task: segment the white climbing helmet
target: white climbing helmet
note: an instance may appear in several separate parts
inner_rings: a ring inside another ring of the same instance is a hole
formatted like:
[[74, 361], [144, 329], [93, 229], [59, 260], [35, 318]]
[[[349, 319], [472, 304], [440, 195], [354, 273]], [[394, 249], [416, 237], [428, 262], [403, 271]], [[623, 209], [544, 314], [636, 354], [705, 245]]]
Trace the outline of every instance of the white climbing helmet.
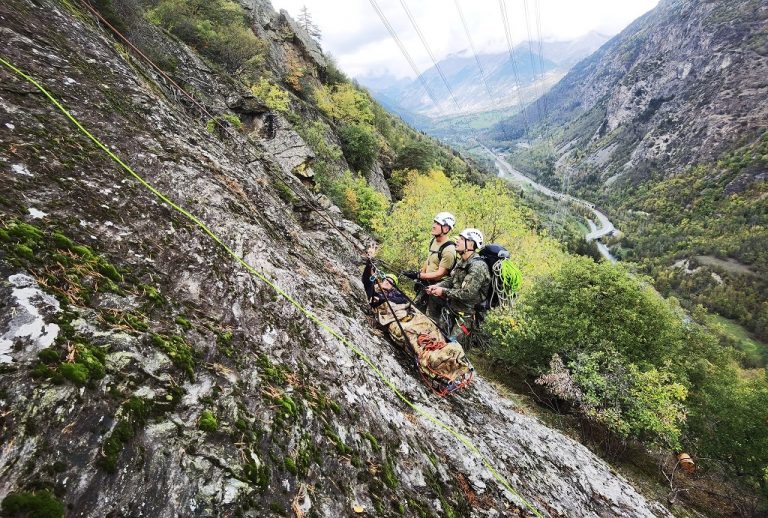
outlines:
[[475, 244], [475, 250], [479, 250], [483, 245], [483, 234], [478, 229], [474, 228], [465, 228], [459, 235], [468, 241], [473, 241]]
[[455, 225], [456, 221], [454, 215], [448, 212], [439, 212], [435, 217], [433, 221], [436, 222], [442, 226], [448, 226], [450, 231]]

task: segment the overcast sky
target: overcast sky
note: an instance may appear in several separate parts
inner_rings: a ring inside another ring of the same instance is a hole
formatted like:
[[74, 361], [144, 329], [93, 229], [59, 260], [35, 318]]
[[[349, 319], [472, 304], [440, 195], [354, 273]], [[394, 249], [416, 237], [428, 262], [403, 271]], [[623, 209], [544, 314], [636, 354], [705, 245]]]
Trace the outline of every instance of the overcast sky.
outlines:
[[[390, 36], [369, 0], [270, 0], [277, 10], [284, 9], [296, 19], [302, 6], [306, 5], [315, 23], [321, 29], [323, 50], [332, 54], [345, 72], [353, 77], [390, 73], [398, 77], [412, 77], [413, 73], [405, 58]], [[617, 34], [632, 21], [655, 6], [659, 0], [505, 0], [513, 40], [515, 44], [528, 39], [528, 30], [533, 41], [538, 40], [537, 17], [543, 40], [560, 41], [572, 39], [594, 30], [609, 35]], [[401, 3], [408, 7], [437, 60], [459, 51], [469, 51], [470, 45], [457, 11], [456, 0], [377, 0], [378, 4], [422, 73], [433, 64], [409, 20]], [[458, 0], [468, 26], [472, 40], [478, 52], [507, 50], [499, 0]], [[525, 12], [526, 4], [528, 9], [527, 26]]]

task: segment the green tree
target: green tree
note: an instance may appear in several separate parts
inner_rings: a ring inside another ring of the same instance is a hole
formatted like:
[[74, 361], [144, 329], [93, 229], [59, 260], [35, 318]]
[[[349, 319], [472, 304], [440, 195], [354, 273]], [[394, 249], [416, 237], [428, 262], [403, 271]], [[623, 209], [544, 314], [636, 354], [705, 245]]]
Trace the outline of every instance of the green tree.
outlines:
[[352, 124], [371, 126], [374, 120], [373, 102], [368, 94], [358, 89], [350, 83], [341, 83], [329, 88], [321, 84], [314, 92], [315, 101], [319, 109], [327, 116], [336, 121]]
[[601, 350], [609, 345], [629, 361], [642, 367], [661, 366], [666, 361], [673, 361], [685, 345], [685, 334], [681, 314], [675, 310], [648, 284], [635, 277], [628, 275], [625, 270], [610, 263], [595, 263], [589, 258], [575, 257], [567, 260], [556, 274], [549, 278], [542, 279], [525, 295], [525, 302], [516, 309], [515, 315], [524, 329], [520, 332], [507, 332], [503, 329], [497, 330], [503, 338], [494, 351], [495, 355], [537, 373], [545, 369], [553, 354], [560, 354], [566, 363], [574, 359], [578, 353]]
[[342, 127], [339, 133], [343, 154], [349, 164], [354, 170], [366, 172], [371, 169], [378, 153], [378, 141], [375, 134], [368, 126], [360, 124], [349, 124]]
[[327, 190], [330, 197], [341, 210], [346, 218], [353, 220], [368, 230], [374, 230], [374, 223], [383, 216], [389, 205], [386, 197], [369, 186], [364, 179], [353, 175], [348, 170], [340, 179], [331, 183]]
[[483, 231], [487, 242], [498, 242], [512, 251], [512, 258], [522, 271], [524, 288], [532, 284], [534, 278], [552, 271], [558, 267], [564, 257], [559, 245], [553, 241], [536, 235], [531, 228], [531, 212], [519, 204], [516, 197], [503, 182], [489, 182], [484, 187], [462, 182], [452, 182], [441, 170], [433, 170], [426, 174], [403, 172], [407, 182], [404, 187], [402, 200], [396, 203], [391, 213], [381, 218], [375, 226], [382, 241], [381, 258], [398, 268], [409, 269], [420, 266], [429, 242], [429, 231], [435, 214], [442, 211], [450, 211], [457, 216], [456, 234], [464, 227], [476, 227]]
[[768, 464], [768, 379], [764, 368], [745, 375], [735, 364], [717, 365], [706, 362], [699, 362], [700, 388], [691, 396], [691, 409], [688, 421], [689, 434], [699, 455], [720, 460], [736, 474], [749, 477], [768, 494], [768, 481], [764, 477]]
[[272, 110], [287, 113], [290, 109], [290, 96], [286, 91], [262, 77], [259, 82], [251, 86], [251, 90], [254, 95], [260, 99]]
[[435, 155], [433, 147], [427, 140], [415, 140], [406, 144], [397, 154], [395, 165], [395, 169], [414, 169], [424, 172], [428, 171], [433, 167], [435, 160]]
[[300, 26], [312, 37], [318, 41], [322, 40], [322, 35], [320, 30], [318, 26], [313, 22], [312, 17], [305, 4], [301, 9], [297, 20]]
[[240, 5], [230, 0], [160, 0], [155, 7], [147, 12], [147, 16], [150, 21], [165, 28], [215, 62], [221, 63], [231, 70], [237, 69], [246, 62], [253, 59], [261, 60], [265, 51], [264, 43], [257, 38], [248, 25], [244, 11]]

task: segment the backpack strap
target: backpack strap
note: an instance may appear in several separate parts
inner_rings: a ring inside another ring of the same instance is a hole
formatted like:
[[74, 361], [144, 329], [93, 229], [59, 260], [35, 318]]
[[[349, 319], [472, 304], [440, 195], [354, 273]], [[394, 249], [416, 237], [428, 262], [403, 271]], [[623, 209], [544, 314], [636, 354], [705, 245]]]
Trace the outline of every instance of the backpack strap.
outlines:
[[[445, 248], [449, 246], [455, 246], [454, 242], [450, 240], [447, 241], [447, 242], [440, 246], [440, 247], [437, 253], [438, 257], [438, 266], [441, 261], [442, 257], [442, 254]], [[454, 258], [453, 263], [449, 269], [450, 271], [455, 265], [456, 261], [456, 257], [454, 254]], [[434, 237], [433, 240], [434, 242]]]
[[[437, 252], [438, 267], [442, 259], [443, 250], [449, 246], [455, 246], [455, 242], [448, 240], [440, 246]], [[432, 245], [435, 241], [435, 237], [432, 237], [429, 244], [429, 253], [430, 255], [435, 252], [432, 252]], [[449, 269], [449, 271], [452, 270], [455, 265], [457, 260], [455, 254], [453, 263]]]

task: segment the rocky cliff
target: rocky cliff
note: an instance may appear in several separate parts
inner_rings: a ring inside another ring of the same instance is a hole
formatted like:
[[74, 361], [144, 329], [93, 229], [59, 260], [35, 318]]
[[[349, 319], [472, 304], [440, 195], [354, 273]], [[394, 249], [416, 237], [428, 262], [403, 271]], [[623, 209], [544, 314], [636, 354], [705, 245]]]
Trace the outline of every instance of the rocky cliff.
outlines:
[[[768, 38], [768, 7], [764, 2], [748, 0], [727, 3], [696, 0], [663, 0], [655, 9], [637, 20], [588, 58], [578, 64], [538, 102], [530, 121], [532, 134], [546, 137], [555, 146], [559, 177], [570, 182], [609, 186], [617, 180], [635, 182], [646, 179], [652, 171], [668, 176], [689, 165], [714, 160], [726, 151], [755, 140], [766, 130], [768, 117]], [[499, 140], [526, 134], [525, 120], [518, 118], [501, 123], [494, 134]]]
[[[648, 501], [586, 448], [521, 413], [482, 379], [458, 395], [440, 400], [425, 388], [406, 357], [372, 327], [359, 281], [360, 261], [354, 246], [367, 239], [360, 228], [326, 209], [327, 220], [310, 211], [315, 195], [302, 184], [300, 164], [311, 158], [288, 120], [279, 117], [270, 130], [264, 105], [165, 32], [144, 34], [176, 59], [175, 78], [216, 114], [239, 114], [244, 126], [239, 133], [209, 122], [187, 98], [100, 25], [83, 5], [74, 1], [10, 0], [0, 6], [0, 57], [30, 74], [118, 157], [171, 201], [195, 216], [248, 265], [329, 326], [322, 329], [300, 309], [236, 260], [187, 216], [158, 197], [86, 137], [38, 88], [5, 65], [0, 66], [0, 279], [0, 496], [6, 514], [44, 508], [67, 516], [510, 516], [537, 513], [546, 516], [667, 516], [665, 509]], [[251, 5], [254, 30], [265, 38], [281, 18], [262, 3]], [[283, 53], [316, 54], [292, 36], [288, 22], [281, 27]], [[372, 364], [335, 338], [330, 330], [347, 338]], [[371, 368], [374, 364], [400, 393], [393, 392]], [[273, 46], [268, 56], [278, 67], [282, 58]], [[468, 443], [488, 459], [486, 465]]]

